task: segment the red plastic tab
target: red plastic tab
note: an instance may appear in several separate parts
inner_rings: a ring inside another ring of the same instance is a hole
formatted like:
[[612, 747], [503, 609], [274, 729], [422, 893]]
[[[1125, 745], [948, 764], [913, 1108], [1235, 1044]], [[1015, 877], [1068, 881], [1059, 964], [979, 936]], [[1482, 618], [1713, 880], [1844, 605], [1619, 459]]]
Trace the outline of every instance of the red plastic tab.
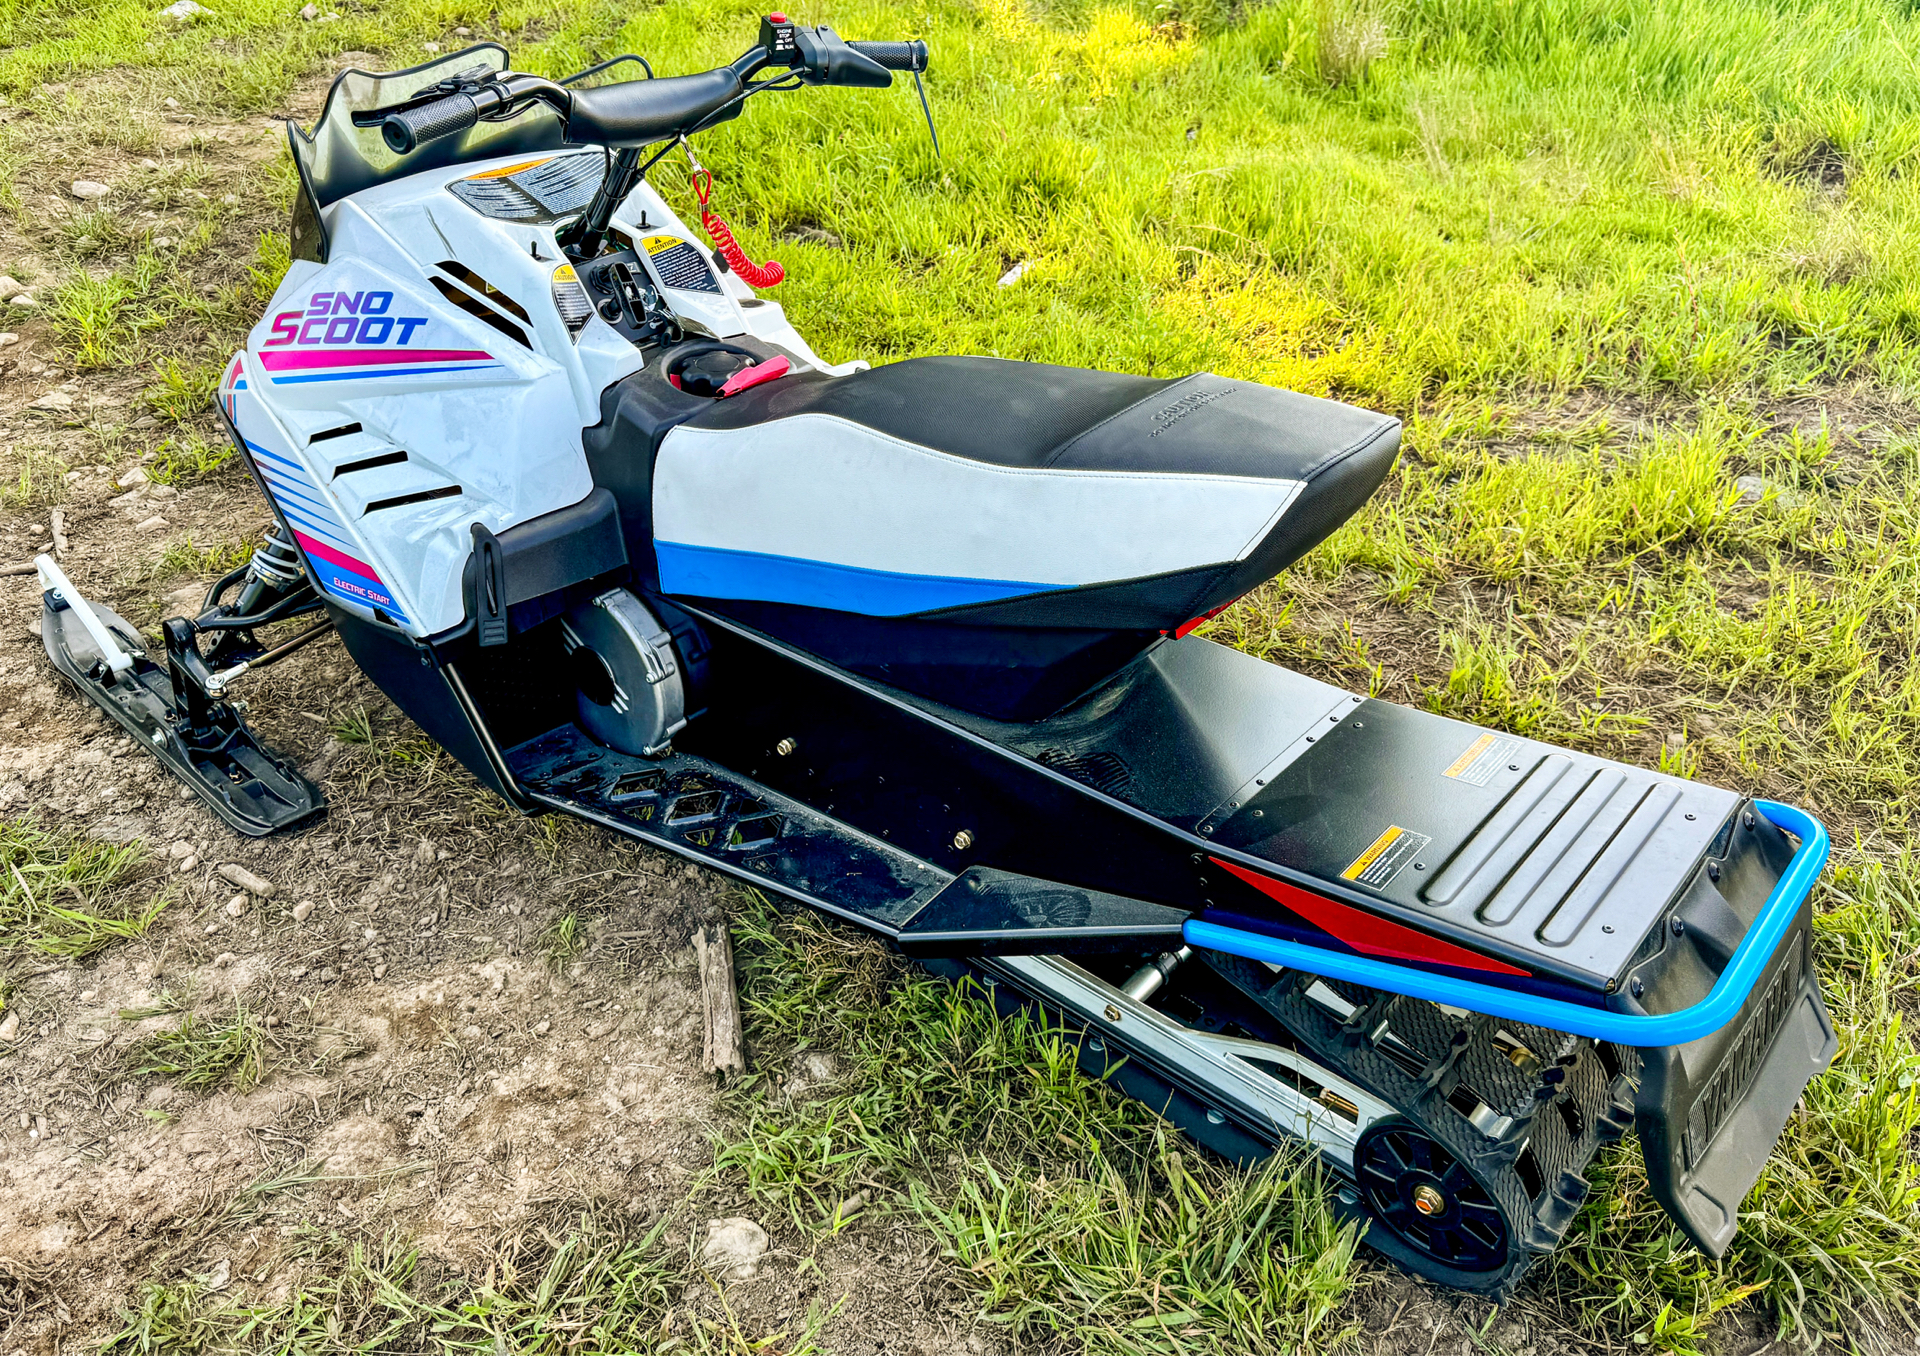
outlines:
[[757, 385], [782, 377], [790, 371], [791, 363], [786, 356], [780, 355], [736, 372], [722, 387], [718, 393], [719, 397], [729, 397]]
[[1523, 970], [1273, 878], [1259, 874], [1213, 856], [1211, 861], [1361, 954], [1374, 957], [1421, 962], [1517, 976], [1529, 975]]

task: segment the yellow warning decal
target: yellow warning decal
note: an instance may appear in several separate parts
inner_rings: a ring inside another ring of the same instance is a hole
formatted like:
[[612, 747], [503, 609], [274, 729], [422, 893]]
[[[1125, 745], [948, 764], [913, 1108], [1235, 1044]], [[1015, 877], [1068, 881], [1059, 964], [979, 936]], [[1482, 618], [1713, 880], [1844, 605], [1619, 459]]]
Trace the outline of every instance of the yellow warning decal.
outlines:
[[1490, 733], [1482, 735], [1444, 771], [1443, 776], [1458, 778], [1483, 753], [1492, 746], [1496, 739], [1495, 735]]
[[547, 163], [553, 156], [540, 159], [524, 162], [480, 172], [465, 177], [470, 180], [481, 180], [507, 177]]
[[655, 235], [644, 238], [641, 245], [649, 256], [658, 255], [686, 242], [679, 237], [668, 235]]
[[1421, 852], [1432, 842], [1431, 836], [1408, 830], [1398, 825], [1390, 825], [1342, 872], [1342, 878], [1377, 889], [1384, 889]]
[[1501, 767], [1515, 761], [1521, 752], [1521, 744], [1515, 738], [1484, 732], [1443, 772], [1443, 776], [1480, 787], [1487, 786]]
[[1342, 874], [1344, 879], [1356, 880], [1406, 832], [1399, 826], [1389, 826]]

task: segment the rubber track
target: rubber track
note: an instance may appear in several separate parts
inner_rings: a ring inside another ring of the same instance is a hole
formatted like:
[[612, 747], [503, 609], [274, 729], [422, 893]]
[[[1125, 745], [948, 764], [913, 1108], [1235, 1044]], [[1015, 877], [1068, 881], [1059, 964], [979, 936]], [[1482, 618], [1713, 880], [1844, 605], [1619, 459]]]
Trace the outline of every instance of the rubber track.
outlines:
[[[1471, 1014], [1454, 1015], [1434, 1004], [1286, 970], [1277, 974], [1258, 963], [1203, 950], [1205, 962], [1279, 1021], [1317, 1062], [1367, 1088], [1470, 1168], [1492, 1195], [1507, 1223], [1509, 1249], [1506, 1264], [1487, 1272], [1466, 1272], [1437, 1263], [1375, 1222], [1368, 1243], [1416, 1274], [1501, 1301], [1512, 1293], [1535, 1258], [1557, 1247], [1590, 1189], [1583, 1171], [1602, 1147], [1618, 1140], [1631, 1124], [1637, 1059], [1632, 1051], [1602, 1050], [1590, 1039]], [[1483, 1132], [1447, 1099], [1461, 1084], [1509, 1122], [1497, 1138]], [[1357, 1009], [1346, 1022], [1305, 994], [1316, 982], [1325, 984]], [[1540, 1066], [1531, 1072], [1510, 1061], [1493, 1042], [1498, 1031], [1539, 1056]], [[1390, 1033], [1422, 1063], [1417, 1073], [1384, 1047]], [[1527, 1153], [1541, 1185], [1530, 1192], [1518, 1164]]]

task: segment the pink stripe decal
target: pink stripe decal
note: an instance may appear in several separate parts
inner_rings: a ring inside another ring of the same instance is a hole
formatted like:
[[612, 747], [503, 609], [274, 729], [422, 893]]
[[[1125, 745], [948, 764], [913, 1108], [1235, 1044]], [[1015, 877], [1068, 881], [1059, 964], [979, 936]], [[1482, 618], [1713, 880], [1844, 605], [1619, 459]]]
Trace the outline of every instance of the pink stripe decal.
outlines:
[[493, 355], [484, 351], [468, 350], [343, 349], [282, 350], [260, 353], [259, 358], [263, 366], [270, 371], [456, 361], [493, 361]]
[[295, 535], [302, 547], [311, 555], [346, 569], [351, 570], [376, 583], [383, 583], [375, 570], [365, 563], [296, 530]]

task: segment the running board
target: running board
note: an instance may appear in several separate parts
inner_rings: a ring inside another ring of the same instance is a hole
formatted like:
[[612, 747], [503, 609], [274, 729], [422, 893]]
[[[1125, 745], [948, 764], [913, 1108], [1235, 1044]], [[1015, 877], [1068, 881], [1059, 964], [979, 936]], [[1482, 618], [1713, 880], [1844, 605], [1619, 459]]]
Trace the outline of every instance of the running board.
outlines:
[[878, 932], [913, 957], [1133, 952], [1177, 945], [1188, 914], [1175, 909], [1008, 872], [974, 866], [958, 876], [705, 758], [674, 752], [655, 758], [623, 754], [601, 746], [570, 724], [506, 751], [507, 767], [535, 802], [585, 818]]
[[259, 742], [244, 720], [241, 705], [223, 700], [211, 701], [198, 727], [189, 717], [167, 669], [148, 658], [137, 630], [107, 607], [85, 600], [51, 561], [40, 565], [44, 588], [41, 633], [47, 653], [57, 670], [180, 780], [224, 822], [241, 834], [257, 838], [307, 823], [325, 810], [323, 793], [289, 760]]

